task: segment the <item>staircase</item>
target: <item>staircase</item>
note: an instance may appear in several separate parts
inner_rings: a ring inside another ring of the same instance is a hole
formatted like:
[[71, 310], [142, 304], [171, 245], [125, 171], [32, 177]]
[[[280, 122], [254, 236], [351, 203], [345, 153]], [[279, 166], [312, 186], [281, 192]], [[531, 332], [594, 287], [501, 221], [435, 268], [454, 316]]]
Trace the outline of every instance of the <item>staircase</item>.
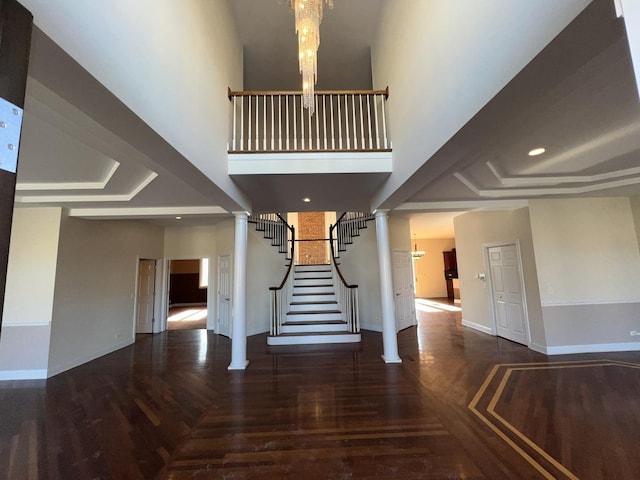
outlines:
[[267, 340], [268, 345], [290, 345], [332, 343], [351, 343], [360, 341], [360, 333], [351, 333], [349, 323], [344, 314], [339, 308], [331, 265], [297, 265], [293, 272], [291, 299], [289, 303], [285, 318], [280, 327], [279, 335], [270, 335]]

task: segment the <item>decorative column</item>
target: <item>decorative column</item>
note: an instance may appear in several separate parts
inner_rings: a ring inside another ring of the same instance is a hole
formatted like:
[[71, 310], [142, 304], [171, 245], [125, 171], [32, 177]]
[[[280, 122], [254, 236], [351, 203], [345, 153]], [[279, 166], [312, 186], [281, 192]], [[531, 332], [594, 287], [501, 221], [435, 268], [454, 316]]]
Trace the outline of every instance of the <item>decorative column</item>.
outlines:
[[402, 361], [398, 354], [396, 322], [395, 318], [394, 295], [392, 279], [392, 270], [389, 239], [388, 219], [387, 214], [388, 210], [376, 210], [375, 214], [378, 251], [378, 258], [380, 278], [381, 301], [382, 307], [383, 351], [383, 360], [387, 363], [401, 363]]
[[232, 212], [235, 216], [235, 239], [233, 273], [232, 321], [232, 343], [231, 362], [227, 369], [232, 370], [244, 370], [249, 363], [246, 357], [246, 298], [247, 256], [248, 213], [241, 210], [241, 212]]

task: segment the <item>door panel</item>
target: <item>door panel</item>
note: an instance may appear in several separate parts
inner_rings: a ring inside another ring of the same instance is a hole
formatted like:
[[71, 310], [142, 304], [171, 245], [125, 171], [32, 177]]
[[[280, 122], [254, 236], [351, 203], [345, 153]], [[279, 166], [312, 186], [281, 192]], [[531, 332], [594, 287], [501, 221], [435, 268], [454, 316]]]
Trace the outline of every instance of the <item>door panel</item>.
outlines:
[[490, 263], [492, 299], [496, 319], [497, 335], [522, 344], [527, 344], [527, 322], [524, 311], [524, 301], [519, 262], [516, 247], [513, 243], [512, 245], [490, 247], [488, 257]]
[[415, 300], [413, 288], [413, 281], [412, 258], [410, 252], [393, 251], [393, 281], [395, 296], [395, 308], [397, 329], [400, 330], [416, 324], [415, 309]]
[[217, 333], [230, 337], [231, 335], [231, 293], [232, 289], [231, 278], [231, 255], [218, 256], [218, 295], [217, 302], [218, 308], [217, 327], [216, 329]]
[[138, 284], [137, 299], [136, 326], [136, 333], [153, 333], [154, 312], [155, 290], [155, 270], [156, 264], [155, 260], [139, 260]]

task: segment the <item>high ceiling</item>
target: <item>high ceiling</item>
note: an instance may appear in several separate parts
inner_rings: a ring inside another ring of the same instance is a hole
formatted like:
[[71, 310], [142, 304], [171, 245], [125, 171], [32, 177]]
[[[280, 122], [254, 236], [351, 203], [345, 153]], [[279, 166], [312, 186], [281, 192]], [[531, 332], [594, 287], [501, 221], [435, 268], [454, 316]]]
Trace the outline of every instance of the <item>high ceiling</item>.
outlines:
[[[528, 198], [640, 194], [640, 105], [622, 19], [615, 18], [612, 1], [596, 0], [495, 97], [456, 134], [397, 191], [393, 214], [408, 215], [418, 238], [430, 236], [428, 212], [458, 212], [479, 208], [506, 208], [523, 206]], [[106, 110], [120, 109], [134, 128], [118, 128], [73, 95], [74, 86], [90, 83], [76, 67], [54, 69], [51, 63], [63, 55], [42, 32], [36, 31], [24, 127], [17, 197], [20, 205], [61, 205], [86, 218], [152, 218], [165, 223], [179, 215], [194, 222], [209, 223], [228, 216], [225, 194], [145, 126], [105, 91], [91, 90]], [[230, 3], [244, 51], [244, 89], [299, 90], [294, 22], [286, 0], [234, 0]], [[325, 9], [319, 55], [319, 89], [371, 88], [371, 48], [386, 0], [336, 0], [334, 10]], [[384, 178], [368, 176], [338, 179], [331, 175], [306, 178], [248, 178], [240, 186], [276, 210], [297, 210], [291, 202], [308, 185], [319, 208], [339, 208], [331, 199], [337, 188], [348, 193], [349, 203], [365, 206]], [[72, 85], [62, 97], [48, 87], [53, 84]], [[547, 148], [544, 154], [533, 158], [526, 153], [538, 145]], [[278, 195], [285, 182], [295, 196]], [[51, 79], [53, 72], [61, 78]]]

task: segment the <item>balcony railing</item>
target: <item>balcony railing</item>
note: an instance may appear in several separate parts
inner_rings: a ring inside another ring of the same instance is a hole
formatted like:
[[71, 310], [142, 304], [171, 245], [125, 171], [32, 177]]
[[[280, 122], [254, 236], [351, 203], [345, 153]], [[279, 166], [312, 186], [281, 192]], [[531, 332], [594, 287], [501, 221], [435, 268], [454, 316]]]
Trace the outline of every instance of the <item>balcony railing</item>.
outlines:
[[310, 152], [327, 152], [390, 151], [391, 145], [388, 135], [385, 104], [389, 94], [387, 90], [315, 91], [315, 112], [312, 116], [303, 106], [301, 92], [253, 91], [229, 91], [229, 98], [232, 103], [232, 120], [231, 137], [228, 147], [229, 153]]

